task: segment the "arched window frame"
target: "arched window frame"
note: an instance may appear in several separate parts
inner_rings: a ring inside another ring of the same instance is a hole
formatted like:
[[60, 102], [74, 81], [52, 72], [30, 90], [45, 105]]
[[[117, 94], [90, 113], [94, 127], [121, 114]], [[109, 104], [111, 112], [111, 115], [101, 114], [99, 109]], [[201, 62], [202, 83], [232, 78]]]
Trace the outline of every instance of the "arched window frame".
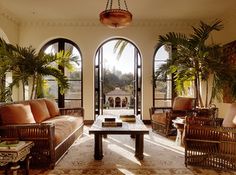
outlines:
[[[155, 74], [158, 69], [158, 67], [162, 64], [166, 63], [167, 59], [169, 59], [171, 56], [171, 50], [172, 50], [171, 46], [167, 46], [163, 45], [163, 46], [158, 47], [155, 51], [153, 58], [153, 107], [161, 108], [166, 107], [172, 107], [173, 99], [176, 96], [174, 90], [174, 85], [172, 77], [172, 75], [168, 75], [165, 79], [155, 78]], [[168, 58], [157, 58], [157, 54], [160, 48], [161, 50], [162, 48], [163, 47], [167, 47], [165, 48], [169, 50], [165, 52], [169, 52]], [[158, 88], [160, 88], [160, 83], [164, 84], [165, 82], [166, 84], [166, 92], [163, 97], [159, 96], [161, 95], [156, 93], [158, 93]]]
[[[72, 101], [80, 101], [76, 107], [83, 107], [83, 62], [82, 55], [80, 49], [77, 44], [70, 40], [63, 38], [56, 38], [58, 39], [54, 39], [46, 43], [41, 49], [41, 51], [45, 51], [49, 46], [57, 43], [58, 45], [58, 51], [65, 50], [65, 46], [66, 44], [70, 44], [78, 50], [81, 59], [80, 61], [81, 67], [81, 71], [80, 78], [75, 80], [69, 79], [68, 80], [70, 84], [70, 81], [76, 81], [80, 82], [81, 90], [80, 88], [81, 93], [80, 98], [75, 98], [71, 99], [67, 98], [65, 94], [60, 94], [60, 88], [58, 85], [58, 98], [54, 99], [58, 101], [58, 106], [62, 108], [63, 107], [68, 107], [66, 103], [66, 101], [70, 101], [67, 103], [69, 103]], [[63, 67], [58, 67], [63, 71], [61, 72], [65, 73], [65, 68]], [[56, 80], [52, 80], [50, 81], [54, 81]], [[76, 106], [71, 106], [74, 107]]]

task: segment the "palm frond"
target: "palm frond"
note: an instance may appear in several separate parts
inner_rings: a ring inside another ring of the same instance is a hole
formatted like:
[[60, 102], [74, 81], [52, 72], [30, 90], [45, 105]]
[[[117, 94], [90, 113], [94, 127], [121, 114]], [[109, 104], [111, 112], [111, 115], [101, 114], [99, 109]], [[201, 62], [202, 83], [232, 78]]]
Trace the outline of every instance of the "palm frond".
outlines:
[[119, 60], [124, 50], [129, 43], [128, 41], [124, 40], [120, 40], [122, 39], [118, 40], [117, 40], [115, 44], [113, 49], [113, 53], [117, 53], [117, 58], [116, 56], [117, 60]]

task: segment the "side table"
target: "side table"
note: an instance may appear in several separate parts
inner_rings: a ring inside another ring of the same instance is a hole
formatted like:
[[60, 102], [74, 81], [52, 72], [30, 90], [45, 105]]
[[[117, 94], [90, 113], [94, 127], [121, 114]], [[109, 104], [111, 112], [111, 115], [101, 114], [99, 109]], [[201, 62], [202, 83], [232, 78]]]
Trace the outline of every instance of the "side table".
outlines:
[[0, 151], [0, 166], [5, 167], [5, 174], [9, 173], [8, 172], [8, 168], [10, 165], [10, 168], [13, 172], [14, 175], [17, 175], [17, 171], [20, 167], [20, 161], [24, 162], [25, 174], [28, 175], [29, 175], [29, 156], [30, 150], [33, 146], [35, 144], [31, 141], [19, 141], [19, 143], [12, 147], [10, 146], [8, 146], [2, 142], [0, 144], [1, 144]]
[[183, 144], [182, 140], [184, 128], [185, 120], [184, 118], [180, 118], [178, 117], [174, 120], [173, 121], [172, 119], [173, 125], [177, 130], [176, 143], [178, 146], [182, 146]]

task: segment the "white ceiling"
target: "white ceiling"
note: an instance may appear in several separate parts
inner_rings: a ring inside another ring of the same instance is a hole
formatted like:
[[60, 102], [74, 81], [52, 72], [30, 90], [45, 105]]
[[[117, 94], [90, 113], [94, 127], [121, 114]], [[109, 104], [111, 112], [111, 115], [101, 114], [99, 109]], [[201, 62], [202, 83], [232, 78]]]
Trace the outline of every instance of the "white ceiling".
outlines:
[[[134, 20], [137, 19], [193, 19], [214, 18], [218, 18], [224, 16], [228, 14], [236, 14], [236, 0], [126, 0], [129, 10], [133, 15]], [[106, 0], [0, 0], [0, 11], [8, 12], [12, 17], [15, 17], [21, 21], [36, 20], [43, 20], [48, 19], [52, 20], [57, 19], [69, 20], [78, 19], [99, 19], [99, 13], [105, 9]], [[117, 2], [114, 0], [114, 4]]]

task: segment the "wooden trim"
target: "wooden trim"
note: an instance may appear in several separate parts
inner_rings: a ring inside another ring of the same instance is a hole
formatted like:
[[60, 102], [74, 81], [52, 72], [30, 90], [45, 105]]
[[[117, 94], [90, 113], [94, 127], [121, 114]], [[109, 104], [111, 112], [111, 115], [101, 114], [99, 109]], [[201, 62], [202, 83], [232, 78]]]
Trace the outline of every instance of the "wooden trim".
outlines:
[[150, 125], [151, 124], [151, 120], [142, 120], [145, 125]]
[[87, 125], [92, 125], [94, 122], [94, 120], [84, 120], [84, 124]]

